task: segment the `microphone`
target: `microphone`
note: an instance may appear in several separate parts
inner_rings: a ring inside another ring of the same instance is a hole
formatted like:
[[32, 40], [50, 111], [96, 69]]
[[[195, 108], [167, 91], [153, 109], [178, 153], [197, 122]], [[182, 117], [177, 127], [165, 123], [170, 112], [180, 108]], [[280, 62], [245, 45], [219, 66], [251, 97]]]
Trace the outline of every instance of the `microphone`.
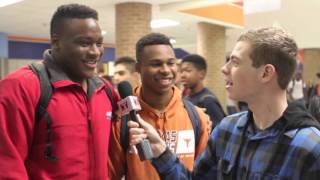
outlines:
[[[132, 88], [129, 82], [127, 81], [123, 81], [118, 84], [118, 91], [122, 100], [118, 101], [118, 107], [122, 114], [122, 116], [126, 116], [127, 119], [132, 120], [136, 122], [138, 122], [137, 113], [137, 111], [141, 110], [141, 107], [137, 97], [132, 95]], [[148, 139], [144, 139], [142, 142], [136, 145], [140, 159], [141, 161], [145, 160], [149, 160], [153, 158], [153, 154], [151, 148], [150, 143]]]

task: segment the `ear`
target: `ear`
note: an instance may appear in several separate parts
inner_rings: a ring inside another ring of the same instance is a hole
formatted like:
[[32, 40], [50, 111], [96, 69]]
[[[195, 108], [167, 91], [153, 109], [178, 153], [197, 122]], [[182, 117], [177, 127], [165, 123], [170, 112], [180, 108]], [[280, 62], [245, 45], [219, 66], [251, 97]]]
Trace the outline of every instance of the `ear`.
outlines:
[[141, 73], [141, 62], [137, 62], [135, 65], [135, 69], [137, 73], [138, 72], [140, 75]]
[[199, 74], [201, 79], [204, 80], [206, 75], [206, 70], [200, 70]]
[[274, 66], [270, 64], [266, 64], [265, 66], [264, 64], [261, 74], [261, 76], [260, 76], [263, 82], [268, 82], [274, 78], [276, 74], [276, 70]]
[[51, 45], [52, 49], [58, 50], [60, 48], [59, 45], [59, 36], [57, 34], [53, 34], [51, 37]]

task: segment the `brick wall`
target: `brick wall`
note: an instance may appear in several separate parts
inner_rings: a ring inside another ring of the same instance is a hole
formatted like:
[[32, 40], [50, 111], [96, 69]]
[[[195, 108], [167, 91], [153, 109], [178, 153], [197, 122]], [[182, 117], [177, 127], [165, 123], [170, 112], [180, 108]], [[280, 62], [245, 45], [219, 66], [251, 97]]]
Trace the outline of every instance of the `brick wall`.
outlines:
[[122, 56], [130, 56], [135, 58], [135, 45], [138, 40], [143, 36], [151, 32], [150, 22], [152, 17], [152, 13], [151, 12], [152, 8], [151, 4], [143, 3], [121, 3], [116, 5], [116, 30], [115, 28], [116, 36], [116, 58]]
[[202, 22], [198, 23], [197, 40], [197, 51], [200, 55], [204, 56], [207, 61], [208, 68], [206, 78], [204, 82], [207, 87], [215, 93], [221, 103], [224, 108], [225, 106], [226, 97], [225, 84], [220, 68], [224, 65], [225, 59], [226, 40], [225, 31], [225, 27], [210, 24]]

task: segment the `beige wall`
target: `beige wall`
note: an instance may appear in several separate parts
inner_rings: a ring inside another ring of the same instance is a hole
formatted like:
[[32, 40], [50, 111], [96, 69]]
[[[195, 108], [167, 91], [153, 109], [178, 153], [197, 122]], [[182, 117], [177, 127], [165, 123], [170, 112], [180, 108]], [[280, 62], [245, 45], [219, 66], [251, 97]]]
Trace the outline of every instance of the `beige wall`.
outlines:
[[28, 59], [1, 59], [0, 62], [1, 66], [0, 71], [0, 77], [2, 78], [12, 72], [21, 67], [31, 63], [32, 62], [36, 60]]
[[304, 59], [303, 63], [304, 65], [304, 69], [303, 76], [306, 83], [316, 83], [317, 80], [316, 73], [320, 72], [320, 49], [305, 49], [304, 52]]
[[225, 83], [220, 69], [223, 65], [225, 61], [226, 40], [225, 31], [225, 27], [210, 24], [202, 22], [198, 24], [197, 45], [197, 50], [200, 55], [204, 56], [207, 61], [208, 68], [206, 78], [204, 83], [217, 97], [221, 103], [222, 106], [225, 107], [226, 102], [226, 96]]
[[143, 36], [151, 32], [150, 22], [152, 13], [151, 12], [151, 4], [143, 3], [133, 3], [125, 3], [117, 4], [116, 7], [116, 44], [115, 42], [116, 48], [116, 58], [123, 56], [129, 56], [135, 58], [135, 45], [138, 40]]

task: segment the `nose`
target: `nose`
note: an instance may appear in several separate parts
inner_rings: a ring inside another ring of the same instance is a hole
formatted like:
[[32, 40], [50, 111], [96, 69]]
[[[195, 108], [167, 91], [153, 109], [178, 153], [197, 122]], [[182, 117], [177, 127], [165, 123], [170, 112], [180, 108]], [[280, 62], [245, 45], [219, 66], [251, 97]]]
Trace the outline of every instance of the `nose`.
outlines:
[[120, 81], [120, 77], [118, 73], [114, 73], [113, 77], [114, 83], [118, 84]]
[[89, 52], [89, 54], [93, 57], [95, 58], [98, 57], [102, 56], [103, 52], [103, 46], [97, 45], [98, 44], [94, 44], [90, 47]]
[[161, 68], [161, 73], [165, 73], [166, 74], [170, 73], [170, 68], [168, 64], [164, 63]]
[[185, 79], [186, 78], [186, 74], [183, 70], [181, 73], [180, 71], [180, 77], [181, 79]]
[[224, 74], [228, 74], [229, 73], [229, 69], [228, 64], [230, 63], [225, 63], [221, 68], [221, 72]]

